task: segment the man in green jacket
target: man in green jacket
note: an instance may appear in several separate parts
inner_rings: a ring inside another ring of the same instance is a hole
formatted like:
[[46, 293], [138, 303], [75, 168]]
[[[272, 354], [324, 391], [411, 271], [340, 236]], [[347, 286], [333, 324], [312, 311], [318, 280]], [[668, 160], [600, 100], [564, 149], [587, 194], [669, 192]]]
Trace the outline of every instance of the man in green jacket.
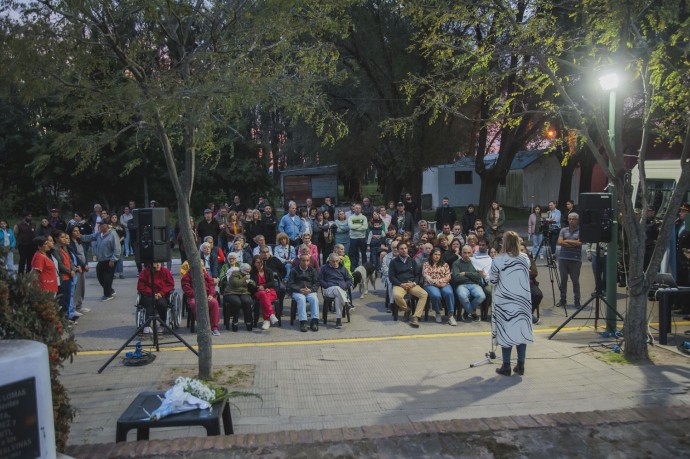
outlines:
[[453, 263], [451, 279], [452, 283], [455, 287], [455, 294], [465, 310], [463, 317], [466, 321], [472, 320], [479, 321], [480, 317], [475, 311], [482, 303], [487, 298], [481, 285], [481, 280], [484, 276], [484, 272], [475, 268], [470, 259], [473, 253], [472, 249], [468, 244], [461, 249], [461, 257]]

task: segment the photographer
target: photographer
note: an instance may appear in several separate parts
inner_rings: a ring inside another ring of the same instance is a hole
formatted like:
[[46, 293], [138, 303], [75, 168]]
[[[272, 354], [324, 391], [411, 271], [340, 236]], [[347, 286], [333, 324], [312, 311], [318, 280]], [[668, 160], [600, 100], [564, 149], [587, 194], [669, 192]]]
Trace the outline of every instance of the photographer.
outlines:
[[561, 230], [561, 213], [559, 209], [557, 209], [555, 201], [549, 201], [548, 205], [549, 209], [546, 220], [549, 225], [549, 240], [552, 257], [556, 254], [556, 250], [557, 242], [559, 238], [559, 234]]
[[[542, 226], [542, 218], [541, 216], [542, 210], [540, 205], [535, 205], [531, 214], [528, 220], [528, 236], [532, 243], [532, 258], [536, 259], [538, 255], [542, 259], [544, 258], [542, 254], [543, 247], [541, 245], [544, 239], [544, 232]], [[548, 226], [547, 231], [548, 233]]]

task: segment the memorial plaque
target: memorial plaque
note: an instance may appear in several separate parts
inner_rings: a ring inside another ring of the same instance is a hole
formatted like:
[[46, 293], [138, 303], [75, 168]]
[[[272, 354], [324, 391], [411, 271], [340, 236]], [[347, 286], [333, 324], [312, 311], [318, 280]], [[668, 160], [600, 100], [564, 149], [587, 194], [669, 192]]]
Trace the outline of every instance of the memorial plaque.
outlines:
[[39, 428], [36, 395], [36, 379], [32, 377], [6, 385], [0, 386], [0, 458], [13, 459], [32, 459], [40, 457], [40, 449]]

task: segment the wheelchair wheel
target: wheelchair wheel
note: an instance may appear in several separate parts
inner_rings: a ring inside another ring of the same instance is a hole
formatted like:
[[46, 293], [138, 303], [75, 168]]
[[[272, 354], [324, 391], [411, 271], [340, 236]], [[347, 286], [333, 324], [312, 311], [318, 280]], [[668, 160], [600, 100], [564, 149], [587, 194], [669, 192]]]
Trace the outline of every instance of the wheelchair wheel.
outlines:
[[173, 292], [171, 299], [171, 306], [169, 316], [169, 324], [170, 328], [175, 329], [180, 328], [182, 316], [181, 298], [177, 292]]
[[141, 307], [137, 307], [135, 314], [135, 324], [138, 330], [145, 322], [146, 320], [146, 313], [145, 309]]

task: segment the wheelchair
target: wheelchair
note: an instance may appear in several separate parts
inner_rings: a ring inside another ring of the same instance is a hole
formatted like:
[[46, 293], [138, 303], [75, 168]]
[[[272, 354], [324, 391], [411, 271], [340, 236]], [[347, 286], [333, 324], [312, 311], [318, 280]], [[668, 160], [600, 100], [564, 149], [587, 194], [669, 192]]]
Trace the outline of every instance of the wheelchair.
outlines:
[[[174, 290], [170, 295], [170, 301], [168, 302], [167, 317], [165, 323], [170, 329], [176, 329], [180, 328], [182, 316], [182, 300], [179, 294]], [[141, 303], [142, 294], [138, 293], [137, 294], [135, 306], [136, 310], [135, 315], [135, 324], [138, 329], [147, 321], [146, 310]]]

